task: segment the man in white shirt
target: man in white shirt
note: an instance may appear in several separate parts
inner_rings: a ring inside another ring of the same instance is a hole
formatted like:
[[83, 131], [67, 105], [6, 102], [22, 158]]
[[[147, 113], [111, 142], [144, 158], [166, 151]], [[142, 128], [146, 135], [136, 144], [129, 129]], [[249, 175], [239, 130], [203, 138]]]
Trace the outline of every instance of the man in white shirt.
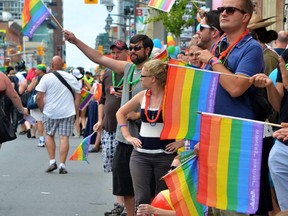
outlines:
[[43, 113], [43, 122], [46, 133], [46, 146], [50, 160], [50, 165], [46, 171], [47, 172], [51, 172], [57, 169], [55, 157], [56, 146], [55, 141], [55, 134], [57, 130], [60, 137], [60, 158], [59, 173], [64, 174], [68, 173], [66, 169], [65, 164], [69, 148], [69, 137], [73, 134], [76, 111], [76, 107], [78, 109], [80, 101], [80, 94], [81, 90], [77, 79], [72, 75], [62, 70], [63, 66], [63, 62], [60, 56], [53, 56], [51, 66], [52, 71], [57, 71], [59, 75], [63, 77], [72, 89], [73, 93], [59, 80], [53, 72], [47, 74], [43, 76], [36, 88], [37, 92], [37, 102], [38, 106]]

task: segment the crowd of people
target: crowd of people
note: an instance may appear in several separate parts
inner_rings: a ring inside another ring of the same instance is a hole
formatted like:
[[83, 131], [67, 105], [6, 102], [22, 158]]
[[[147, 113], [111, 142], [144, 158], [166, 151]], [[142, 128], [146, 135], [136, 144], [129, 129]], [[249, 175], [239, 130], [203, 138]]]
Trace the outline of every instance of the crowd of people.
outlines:
[[[73, 44], [85, 54], [89, 59], [105, 68], [94, 77], [89, 71], [85, 73], [82, 67], [74, 68], [67, 73], [63, 68], [63, 61], [58, 55], [52, 58], [49, 74], [45, 65], [41, 64], [26, 74], [25, 62], [18, 63], [15, 68], [7, 67], [7, 76], [1, 73], [0, 98], [3, 98], [5, 114], [10, 118], [15, 131], [20, 127], [20, 133], [35, 138], [37, 128], [39, 139], [38, 146], [47, 148], [49, 159], [49, 166], [46, 172], [51, 172], [59, 168], [55, 158], [56, 149], [55, 136], [57, 131], [60, 137], [60, 153], [59, 174], [67, 174], [66, 160], [69, 149], [69, 136], [89, 136], [93, 131], [97, 132], [91, 140], [92, 147], [89, 152], [99, 152], [102, 147], [103, 170], [106, 174], [112, 172], [113, 193], [116, 197], [114, 208], [103, 215], [177, 215], [174, 210], [162, 210], [149, 205], [155, 195], [168, 188], [162, 178], [172, 167], [180, 165], [176, 153], [184, 144], [184, 140], [161, 140], [160, 136], [163, 126], [162, 108], [168, 67], [167, 63], [151, 57], [154, 42], [147, 35], [137, 34], [130, 39], [129, 46], [123, 41], [116, 39], [110, 47], [112, 58], [105, 56], [87, 45], [68, 30], [63, 30], [65, 40]], [[288, 58], [288, 33], [284, 31], [277, 32], [266, 28], [274, 23], [253, 14], [254, 8], [251, 0], [224, 0], [222, 6], [217, 9], [202, 13], [198, 31], [192, 38], [188, 48], [177, 55], [177, 59], [185, 63], [187, 67], [199, 68], [212, 71], [221, 72], [217, 89], [214, 112], [218, 114], [257, 120], [257, 112], [253, 106], [253, 97], [258, 88], [266, 89], [266, 96], [273, 109], [273, 114], [262, 121], [281, 123], [281, 130], [265, 125], [263, 137], [263, 147], [260, 184], [260, 197], [258, 209], [255, 215], [279, 215], [288, 209], [288, 163], [286, 159], [288, 154], [288, 72], [287, 66]], [[88, 106], [80, 111], [79, 106], [81, 89], [88, 91], [95, 96]], [[36, 101], [38, 108], [28, 110], [37, 124], [32, 124], [27, 119], [28, 113], [27, 104], [28, 96], [37, 91]], [[216, 216], [237, 215], [249, 215], [237, 212], [209, 207], [209, 214]], [[192, 147], [196, 155], [201, 151], [201, 142]]]

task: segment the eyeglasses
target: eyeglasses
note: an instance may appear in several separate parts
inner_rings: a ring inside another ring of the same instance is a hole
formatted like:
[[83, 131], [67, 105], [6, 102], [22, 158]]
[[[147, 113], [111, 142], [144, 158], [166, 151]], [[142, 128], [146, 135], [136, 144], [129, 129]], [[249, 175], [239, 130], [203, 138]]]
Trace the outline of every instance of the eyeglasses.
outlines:
[[205, 29], [211, 29], [211, 26], [203, 24], [200, 24], [200, 32], [201, 32]]
[[145, 77], [143, 78], [148, 77], [153, 77], [148, 75], [142, 75], [142, 73], [140, 77], [142, 78]]
[[130, 45], [129, 49], [131, 52], [134, 48], [134, 51], [138, 51], [142, 49], [144, 47], [140, 46], [137, 45], [133, 47], [131, 46]]
[[218, 7], [217, 10], [221, 13], [223, 13], [225, 10], [228, 15], [232, 15], [236, 12], [234, 11], [238, 11], [242, 13], [242, 14], [246, 14], [247, 12], [235, 7]]

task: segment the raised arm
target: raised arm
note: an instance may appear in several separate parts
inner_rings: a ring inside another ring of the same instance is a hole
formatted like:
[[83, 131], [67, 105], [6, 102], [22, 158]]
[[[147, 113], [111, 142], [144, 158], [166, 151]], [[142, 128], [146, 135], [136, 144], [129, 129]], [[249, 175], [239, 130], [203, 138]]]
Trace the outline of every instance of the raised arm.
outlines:
[[115, 60], [111, 58], [109, 58], [103, 55], [96, 50], [90, 47], [75, 36], [72, 32], [65, 30], [63, 30], [65, 40], [75, 45], [92, 61], [98, 64], [100, 64], [109, 68], [117, 73], [124, 73], [124, 71], [125, 67], [128, 62], [127, 61], [123, 61]]

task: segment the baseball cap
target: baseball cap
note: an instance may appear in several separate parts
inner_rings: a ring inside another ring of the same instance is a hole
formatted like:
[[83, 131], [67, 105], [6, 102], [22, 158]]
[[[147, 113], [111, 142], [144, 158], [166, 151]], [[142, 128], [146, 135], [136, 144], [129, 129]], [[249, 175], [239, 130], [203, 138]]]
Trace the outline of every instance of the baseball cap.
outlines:
[[110, 47], [111, 50], [113, 47], [119, 48], [117, 49], [121, 50], [128, 50], [128, 48], [127, 44], [123, 41], [119, 40], [115, 40], [111, 46]]
[[76, 68], [72, 70], [72, 75], [76, 77], [77, 79], [81, 79], [83, 76], [80, 72], [80, 70]]
[[47, 72], [46, 71], [46, 65], [44, 64], [39, 64], [35, 67], [39, 70]]

